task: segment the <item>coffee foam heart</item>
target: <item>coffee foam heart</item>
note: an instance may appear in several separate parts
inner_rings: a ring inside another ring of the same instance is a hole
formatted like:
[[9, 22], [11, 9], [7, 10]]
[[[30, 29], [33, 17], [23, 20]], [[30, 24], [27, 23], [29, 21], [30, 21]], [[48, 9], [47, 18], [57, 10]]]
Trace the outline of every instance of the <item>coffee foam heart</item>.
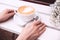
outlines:
[[17, 11], [19, 12], [17, 13], [24, 14], [30, 14], [34, 13], [34, 8], [29, 6], [23, 6], [19, 7]]
[[23, 12], [24, 13], [30, 12], [34, 10], [30, 7], [28, 7], [24, 9]]

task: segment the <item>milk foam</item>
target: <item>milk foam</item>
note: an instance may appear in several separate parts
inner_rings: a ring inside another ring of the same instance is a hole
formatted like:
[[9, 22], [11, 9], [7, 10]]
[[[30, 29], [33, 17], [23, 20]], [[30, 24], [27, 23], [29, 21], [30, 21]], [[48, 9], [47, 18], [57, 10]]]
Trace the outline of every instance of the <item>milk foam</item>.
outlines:
[[30, 7], [28, 7], [24, 9], [23, 12], [23, 13], [30, 12], [34, 9]]

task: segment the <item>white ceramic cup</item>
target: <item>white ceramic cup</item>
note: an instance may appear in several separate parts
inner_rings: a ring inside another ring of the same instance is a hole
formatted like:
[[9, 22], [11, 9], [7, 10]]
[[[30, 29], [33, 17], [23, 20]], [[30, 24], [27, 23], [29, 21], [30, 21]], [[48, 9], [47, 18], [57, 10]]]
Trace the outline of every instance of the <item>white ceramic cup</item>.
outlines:
[[[32, 7], [31, 6], [25, 6], [26, 7], [25, 9], [24, 8], [22, 12], [19, 12], [18, 9], [21, 10], [21, 9], [19, 9], [19, 8], [24, 7], [22, 6], [17, 9], [17, 12], [15, 11], [15, 15], [14, 15], [14, 22], [19, 25], [24, 25], [35, 17], [35, 9]], [[23, 11], [25, 11], [23, 12]], [[24, 12], [26, 12], [24, 13]], [[29, 12], [28, 12], [29, 11]], [[28, 12], [28, 13], [27, 12]], [[27, 14], [26, 13], [27, 13]]]

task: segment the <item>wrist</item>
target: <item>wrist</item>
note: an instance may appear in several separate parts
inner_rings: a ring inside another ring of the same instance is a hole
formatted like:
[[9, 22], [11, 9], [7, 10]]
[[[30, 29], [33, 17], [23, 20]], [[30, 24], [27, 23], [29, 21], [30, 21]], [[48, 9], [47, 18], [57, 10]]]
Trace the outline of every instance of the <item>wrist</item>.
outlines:
[[16, 40], [27, 40], [27, 37], [23, 35], [20, 34]]
[[0, 22], [2, 22], [2, 18], [0, 18]]

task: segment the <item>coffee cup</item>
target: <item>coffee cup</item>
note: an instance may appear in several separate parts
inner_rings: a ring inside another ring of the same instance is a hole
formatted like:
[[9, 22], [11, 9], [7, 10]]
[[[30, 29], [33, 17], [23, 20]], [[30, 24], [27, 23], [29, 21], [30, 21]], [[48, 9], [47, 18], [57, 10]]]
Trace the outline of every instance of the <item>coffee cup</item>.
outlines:
[[15, 23], [20, 25], [24, 25], [35, 17], [35, 9], [33, 7], [29, 6], [21, 6], [17, 9], [17, 13], [15, 10], [14, 21]]

